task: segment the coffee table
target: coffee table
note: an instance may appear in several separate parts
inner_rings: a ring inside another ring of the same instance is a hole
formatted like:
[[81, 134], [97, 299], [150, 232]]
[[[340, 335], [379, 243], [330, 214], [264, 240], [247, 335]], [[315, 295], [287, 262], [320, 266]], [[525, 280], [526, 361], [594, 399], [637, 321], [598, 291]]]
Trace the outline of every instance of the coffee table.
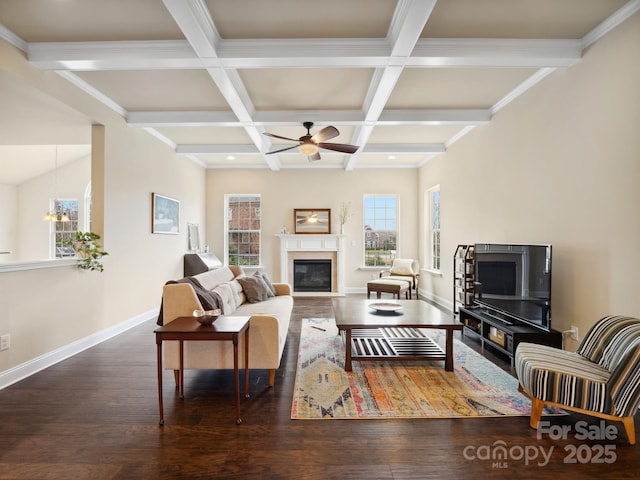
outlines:
[[[451, 315], [422, 300], [402, 300], [384, 301], [351, 297], [339, 297], [333, 299], [333, 309], [338, 330], [345, 332], [345, 371], [352, 371], [352, 360], [445, 360], [445, 371], [453, 371], [453, 331], [462, 330], [462, 324]], [[445, 350], [423, 333], [425, 329], [435, 329], [446, 330]], [[378, 305], [379, 310], [374, 309], [371, 305]]]

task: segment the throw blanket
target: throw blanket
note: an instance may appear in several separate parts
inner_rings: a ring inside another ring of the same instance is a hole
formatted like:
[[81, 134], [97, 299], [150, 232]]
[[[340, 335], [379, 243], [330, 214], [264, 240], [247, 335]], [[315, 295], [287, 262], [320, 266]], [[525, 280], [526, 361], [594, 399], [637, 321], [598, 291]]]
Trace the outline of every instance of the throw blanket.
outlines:
[[[204, 310], [222, 309], [223, 301], [219, 294], [215, 292], [207, 290], [201, 285], [199, 281], [192, 277], [186, 277], [178, 280], [170, 280], [165, 285], [181, 283], [189, 283], [193, 288]], [[156, 323], [161, 327], [163, 324], [163, 305], [161, 300], [161, 305], [159, 315]]]

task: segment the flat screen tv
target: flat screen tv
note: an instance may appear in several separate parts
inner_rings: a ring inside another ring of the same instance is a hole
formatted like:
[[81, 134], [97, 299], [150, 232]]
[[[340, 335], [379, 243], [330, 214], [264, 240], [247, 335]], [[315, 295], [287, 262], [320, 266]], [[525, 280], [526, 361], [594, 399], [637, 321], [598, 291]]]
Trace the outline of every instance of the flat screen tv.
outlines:
[[545, 330], [551, 330], [551, 245], [497, 244], [475, 244], [475, 255], [474, 259], [475, 271], [475, 303], [481, 307], [485, 307], [488, 312], [509, 323], [523, 322]]

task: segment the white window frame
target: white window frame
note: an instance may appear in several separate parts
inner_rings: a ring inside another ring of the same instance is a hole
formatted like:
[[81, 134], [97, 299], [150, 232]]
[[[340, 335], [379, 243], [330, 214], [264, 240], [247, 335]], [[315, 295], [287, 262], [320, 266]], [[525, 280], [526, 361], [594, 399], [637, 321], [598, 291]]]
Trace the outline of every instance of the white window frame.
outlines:
[[[79, 219], [77, 218], [79, 207], [79, 201], [75, 198], [57, 198], [50, 200], [50, 211], [55, 212], [59, 210], [58, 205], [65, 202], [75, 202], [76, 208], [76, 220], [65, 222], [60, 222], [54, 221], [50, 222], [49, 234], [50, 242], [50, 258], [55, 259], [66, 258], [76, 256], [71, 246], [65, 247], [64, 243], [68, 240], [73, 240], [75, 233], [79, 227]], [[72, 226], [75, 221], [76, 229], [68, 229], [58, 230], [59, 223], [62, 227]], [[59, 233], [65, 238], [59, 246], [57, 241], [58, 233]], [[60, 247], [60, 252], [57, 248]]]
[[[427, 260], [427, 270], [433, 272], [440, 273], [442, 266], [441, 223], [441, 213], [442, 199], [440, 191], [440, 185], [435, 185], [425, 191], [425, 224], [426, 228], [425, 241], [425, 256]], [[438, 210], [434, 212], [434, 194], [438, 193]], [[434, 227], [434, 215], [438, 215], [437, 223], [437, 227]]]
[[247, 233], [257, 233], [259, 238], [258, 243], [259, 252], [258, 253], [258, 263], [254, 265], [239, 265], [241, 266], [251, 268], [261, 268], [262, 263], [261, 259], [263, 250], [261, 229], [262, 225], [261, 213], [262, 203], [262, 194], [225, 194], [224, 199], [224, 261], [226, 265], [230, 265], [229, 246], [229, 223], [232, 219], [231, 211], [229, 204], [230, 199], [241, 197], [256, 197], [260, 199], [260, 207], [256, 208], [254, 214], [260, 221], [260, 227], [256, 230], [247, 230]]
[[[400, 198], [398, 194], [364, 194], [363, 199], [363, 239], [362, 262], [363, 268], [380, 269], [391, 265], [394, 258], [397, 258], [400, 232], [399, 231], [399, 222]], [[368, 219], [367, 214], [367, 198], [395, 198], [395, 232], [396, 250], [390, 250], [390, 256], [388, 260], [388, 264], [374, 265], [369, 265], [366, 263], [367, 257], [366, 248], [367, 250], [367, 240], [365, 228], [366, 228]]]

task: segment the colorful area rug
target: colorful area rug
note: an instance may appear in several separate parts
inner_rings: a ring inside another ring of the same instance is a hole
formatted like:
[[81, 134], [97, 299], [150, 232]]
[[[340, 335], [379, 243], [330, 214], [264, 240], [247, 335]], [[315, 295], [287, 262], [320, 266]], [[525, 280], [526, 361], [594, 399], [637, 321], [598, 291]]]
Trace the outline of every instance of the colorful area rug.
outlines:
[[[459, 341], [454, 338], [454, 372], [445, 372], [443, 362], [413, 361], [353, 361], [353, 372], [344, 372], [344, 338], [338, 334], [334, 319], [320, 318], [303, 319], [291, 415], [291, 419], [360, 419], [383, 418], [435, 418], [524, 416], [530, 414], [530, 401], [516, 389], [519, 382], [515, 378]], [[444, 346], [444, 335], [439, 336], [437, 330], [431, 330], [429, 336], [439, 344]], [[544, 413], [563, 413], [556, 411]]]

